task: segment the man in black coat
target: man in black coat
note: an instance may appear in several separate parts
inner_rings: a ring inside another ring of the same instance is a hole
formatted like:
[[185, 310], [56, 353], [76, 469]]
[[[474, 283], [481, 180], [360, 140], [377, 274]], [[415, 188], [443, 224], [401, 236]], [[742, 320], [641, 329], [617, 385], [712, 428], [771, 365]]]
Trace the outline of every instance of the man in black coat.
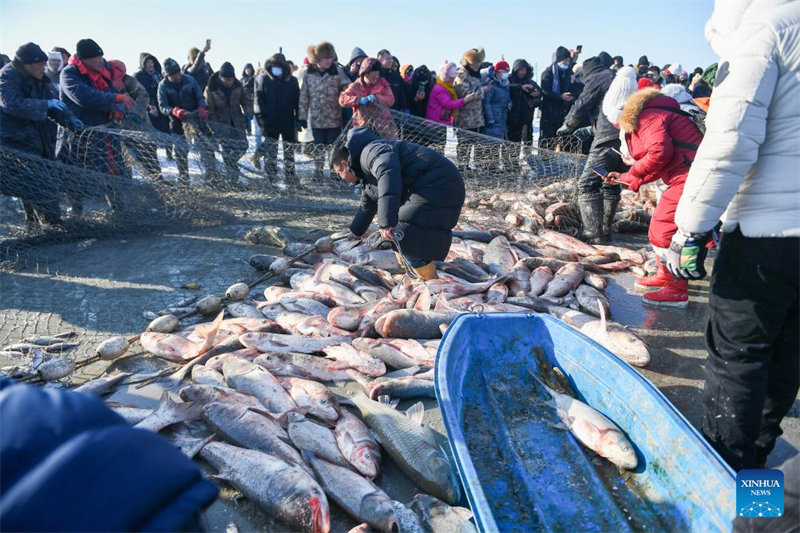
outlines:
[[558, 47], [553, 64], [542, 72], [541, 79], [542, 100], [540, 104], [541, 114], [539, 147], [554, 149], [555, 143], [547, 140], [556, 138], [556, 132], [563, 122], [576, 97], [576, 87], [573, 87], [571, 67], [573, 63], [570, 52], [564, 47]]
[[559, 134], [570, 134], [580, 127], [588, 118], [594, 136], [585, 166], [578, 183], [578, 203], [583, 224], [582, 238], [592, 244], [607, 243], [611, 241], [611, 227], [620, 197], [620, 186], [604, 182], [592, 169], [601, 168], [609, 172], [623, 172], [627, 169], [618, 153], [621, 143], [618, 129], [608, 120], [602, 110], [603, 100], [616, 74], [600, 57], [592, 57], [583, 62], [583, 69], [585, 84], [583, 89], [566, 118], [564, 124], [559, 130]]
[[511, 75], [509, 77], [509, 88], [511, 104], [507, 119], [508, 125], [508, 130], [507, 134], [508, 140], [514, 143], [509, 151], [510, 163], [514, 171], [519, 171], [520, 143], [531, 143], [534, 111], [538, 105], [541, 95], [541, 90], [537, 83], [532, 80], [533, 71], [529, 63], [523, 59], [518, 59], [513, 63]]
[[[66, 105], [57, 98], [52, 85], [45, 74], [47, 54], [35, 43], [28, 43], [18, 48], [14, 59], [0, 70], [0, 145], [32, 154], [45, 159], [55, 159], [55, 130], [47, 123], [51, 120], [74, 131], [83, 129], [83, 123], [70, 112]], [[21, 173], [18, 165], [0, 170], [0, 194], [19, 197], [26, 214], [26, 226], [32, 230], [37, 229], [42, 221], [53, 226], [62, 225], [59, 207], [59, 189], [50, 174], [31, 172]]]
[[400, 111], [404, 111], [408, 109], [406, 98], [406, 85], [395, 64], [395, 59], [389, 51], [384, 49], [378, 53], [377, 58], [381, 66], [380, 77], [385, 78], [391, 87], [394, 98], [394, 103], [390, 109]]
[[[298, 79], [293, 76], [290, 68], [283, 54], [277, 53], [265, 62], [264, 71], [256, 77], [254, 87], [255, 92], [254, 112], [259, 125], [267, 140], [260, 146], [258, 155], [264, 154], [267, 178], [271, 180], [277, 173], [278, 142], [280, 137], [286, 143], [296, 143], [299, 129], [299, 103], [300, 93]], [[284, 159], [285, 177], [287, 186], [296, 186], [295, 173], [294, 148], [284, 143]]]
[[424, 280], [436, 279], [435, 261], [443, 261], [449, 252], [452, 240], [452, 230], [457, 224], [465, 197], [464, 182], [456, 166], [443, 155], [429, 148], [411, 142], [380, 139], [370, 128], [360, 127], [349, 130], [345, 143], [334, 148], [331, 155], [331, 166], [342, 179], [352, 184], [360, 183], [363, 188], [360, 207], [350, 226], [351, 234], [362, 236], [377, 213], [381, 235], [385, 241], [393, 240], [393, 231], [401, 231], [404, 235], [399, 244], [404, 255], [416, 273]]

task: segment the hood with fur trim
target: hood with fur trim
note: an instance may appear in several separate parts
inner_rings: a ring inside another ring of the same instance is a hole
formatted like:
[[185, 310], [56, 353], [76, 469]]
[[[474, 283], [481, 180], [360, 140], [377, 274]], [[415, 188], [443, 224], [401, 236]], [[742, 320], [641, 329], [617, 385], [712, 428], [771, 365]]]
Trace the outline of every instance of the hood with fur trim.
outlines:
[[292, 75], [291, 69], [286, 60], [284, 54], [277, 53], [266, 60], [264, 66], [264, 71], [269, 78], [275, 79], [271, 71], [271, 67], [277, 66], [282, 68], [282, 74], [280, 79], [285, 80], [291, 77]]
[[658, 90], [653, 88], [648, 88], [637, 92], [630, 97], [624, 107], [621, 115], [619, 119], [619, 128], [626, 133], [633, 133], [638, 129], [639, 123], [639, 117], [641, 113], [648, 105], [652, 101], [658, 99], [663, 100], [653, 104], [656, 105], [680, 109], [678, 103], [672, 98], [666, 96]]

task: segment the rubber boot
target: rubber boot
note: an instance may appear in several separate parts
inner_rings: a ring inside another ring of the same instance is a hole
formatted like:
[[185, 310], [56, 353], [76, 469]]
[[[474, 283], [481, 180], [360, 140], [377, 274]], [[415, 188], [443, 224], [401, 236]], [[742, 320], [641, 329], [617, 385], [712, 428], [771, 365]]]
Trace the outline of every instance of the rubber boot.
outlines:
[[435, 263], [434, 261], [430, 261], [430, 262], [422, 266], [417, 268], [413, 268], [413, 270], [423, 281], [427, 281], [435, 279], [438, 279]]
[[585, 242], [592, 244], [600, 244], [603, 219], [603, 199], [600, 195], [596, 197], [586, 197], [578, 199], [578, 205], [580, 212], [582, 223], [582, 229], [579, 238]]
[[615, 215], [617, 211], [617, 207], [620, 201], [620, 197], [612, 197], [610, 198], [604, 198], [603, 203], [603, 208], [602, 229], [600, 239], [600, 244], [607, 244], [612, 242], [612, 227]]
[[671, 276], [666, 267], [662, 264], [661, 260], [658, 256], [656, 259], [658, 267], [656, 273], [651, 276], [637, 278], [635, 282], [635, 286], [637, 289], [650, 290], [657, 288], [664, 288]]
[[667, 273], [668, 278], [664, 288], [657, 291], [648, 293], [643, 295], [643, 303], [650, 305], [676, 307], [686, 307], [688, 304], [688, 280], [673, 277], [671, 274]]

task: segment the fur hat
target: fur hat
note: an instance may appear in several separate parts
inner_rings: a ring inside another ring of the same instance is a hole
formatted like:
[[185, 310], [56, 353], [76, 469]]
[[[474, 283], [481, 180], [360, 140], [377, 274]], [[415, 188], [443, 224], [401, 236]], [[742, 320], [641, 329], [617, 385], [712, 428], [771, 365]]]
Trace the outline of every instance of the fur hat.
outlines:
[[636, 72], [633, 67], [625, 66], [618, 70], [607, 91], [602, 104], [602, 110], [605, 115], [612, 124], [617, 124], [625, 104], [630, 97], [638, 91], [636, 76]]
[[336, 59], [337, 55], [334, 46], [329, 42], [323, 41], [316, 45], [310, 45], [307, 51], [307, 55], [310, 63], [316, 64], [319, 60], [328, 58], [332, 59]]
[[467, 50], [462, 56], [461, 62], [460, 62], [462, 66], [466, 66], [473, 63], [482, 63], [485, 59], [485, 51], [482, 47], [478, 47]]

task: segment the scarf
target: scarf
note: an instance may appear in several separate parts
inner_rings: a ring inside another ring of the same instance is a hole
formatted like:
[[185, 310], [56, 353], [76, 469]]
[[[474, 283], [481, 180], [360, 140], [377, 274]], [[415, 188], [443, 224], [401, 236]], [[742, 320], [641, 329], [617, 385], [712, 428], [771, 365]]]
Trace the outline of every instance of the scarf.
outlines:
[[[437, 84], [445, 88], [450, 96], [451, 100], [457, 100], [458, 98], [457, 94], [453, 86], [452, 82], [449, 83], [440, 78], [437, 78]], [[454, 119], [458, 115], [458, 111], [458, 109], [451, 110], [451, 115]]]
[[557, 64], [553, 64], [552, 67], [553, 77], [552, 92], [555, 94], [560, 95], [561, 93], [559, 68]]
[[93, 87], [97, 90], [103, 92], [107, 91], [111, 82], [111, 75], [105, 65], [100, 72], [90, 70], [76, 55], [72, 55], [69, 60], [69, 64], [77, 67], [81, 75], [88, 76]]

